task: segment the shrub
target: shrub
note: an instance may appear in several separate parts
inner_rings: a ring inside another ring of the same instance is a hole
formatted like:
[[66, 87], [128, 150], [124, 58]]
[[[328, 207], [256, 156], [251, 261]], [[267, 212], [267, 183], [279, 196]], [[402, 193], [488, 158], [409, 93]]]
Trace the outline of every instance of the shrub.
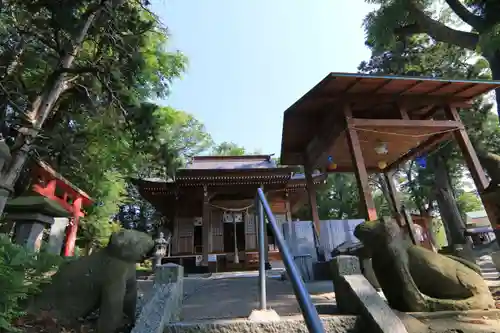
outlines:
[[62, 257], [43, 252], [37, 253], [32, 253], [28, 251], [22, 246], [12, 243], [8, 235], [0, 233], [0, 331], [17, 331], [11, 325], [13, 321], [23, 315], [21, 301], [37, 293], [41, 284], [49, 282], [51, 275], [63, 261]]

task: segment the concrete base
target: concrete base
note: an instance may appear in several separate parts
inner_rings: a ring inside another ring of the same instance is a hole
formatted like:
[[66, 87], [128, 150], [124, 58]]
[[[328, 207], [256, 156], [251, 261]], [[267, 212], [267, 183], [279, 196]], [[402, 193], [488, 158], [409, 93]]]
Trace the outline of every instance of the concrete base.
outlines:
[[[269, 333], [284, 332], [305, 333], [309, 332], [304, 322], [302, 315], [295, 316], [285, 316], [279, 321], [259, 323], [252, 322], [246, 319], [227, 319], [172, 323], [166, 324], [164, 333], [225, 333], [229, 332], [242, 333], [250, 332], [255, 333]], [[321, 318], [326, 332], [351, 333], [361, 333], [370, 332], [363, 327], [358, 316], [328, 316]]]
[[65, 237], [66, 228], [69, 223], [69, 218], [54, 218], [54, 221], [50, 229], [50, 235], [47, 250], [47, 252], [55, 254], [60, 255], [62, 250]]
[[261, 323], [266, 322], [270, 322], [279, 321], [280, 317], [277, 313], [277, 312], [271, 309], [267, 309], [269, 310], [253, 310], [248, 319], [249, 320], [253, 322], [257, 322]]

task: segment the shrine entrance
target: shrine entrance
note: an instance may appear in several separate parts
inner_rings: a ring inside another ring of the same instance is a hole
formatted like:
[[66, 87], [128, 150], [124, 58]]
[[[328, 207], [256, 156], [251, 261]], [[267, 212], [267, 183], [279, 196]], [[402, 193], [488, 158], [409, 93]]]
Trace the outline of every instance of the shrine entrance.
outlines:
[[[401, 206], [393, 179], [394, 173], [401, 164], [410, 160], [425, 159], [428, 153], [445, 141], [454, 138], [459, 145], [472, 178], [480, 195], [489, 184], [458, 114], [457, 108], [470, 108], [474, 98], [500, 87], [500, 82], [488, 81], [466, 81], [442, 80], [410, 77], [380, 76], [338, 73], [331, 73], [288, 109], [284, 114], [281, 162], [286, 165], [304, 165], [307, 179], [318, 169], [327, 172], [351, 172], [355, 174], [360, 196], [360, 210], [366, 220], [377, 220], [377, 215], [368, 176], [375, 173], [382, 174], [386, 184], [386, 188], [394, 218], [402, 225], [411, 220]], [[308, 181], [309, 200], [315, 225], [319, 225], [314, 184]], [[490, 222], [497, 221], [493, 211], [485, 204]]]
[[[244, 223], [223, 223], [223, 232], [224, 252], [229, 253], [234, 253], [235, 249], [235, 243], [239, 251], [245, 249], [245, 240]], [[236, 242], [235, 240], [236, 237]]]

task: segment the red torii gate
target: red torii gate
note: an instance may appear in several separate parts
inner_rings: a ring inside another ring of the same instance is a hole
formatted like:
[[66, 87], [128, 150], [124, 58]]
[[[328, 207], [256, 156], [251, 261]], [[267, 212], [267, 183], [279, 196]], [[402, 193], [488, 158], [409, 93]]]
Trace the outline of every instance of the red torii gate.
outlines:
[[89, 206], [93, 203], [93, 199], [87, 194], [72, 184], [45, 162], [37, 160], [36, 165], [31, 171], [34, 182], [32, 186], [33, 191], [43, 196], [55, 201], [59, 204], [66, 210], [72, 214], [72, 218], [66, 229], [66, 236], [63, 256], [73, 256], [78, 227], [80, 217], [84, 217], [83, 207]]

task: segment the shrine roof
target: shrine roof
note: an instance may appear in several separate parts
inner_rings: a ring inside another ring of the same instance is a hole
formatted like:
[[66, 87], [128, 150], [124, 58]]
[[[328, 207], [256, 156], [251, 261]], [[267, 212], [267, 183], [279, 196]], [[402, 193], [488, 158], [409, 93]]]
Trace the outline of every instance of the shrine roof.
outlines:
[[[288, 188], [297, 188], [297, 187], [301, 188], [305, 188], [306, 186], [306, 178], [304, 173], [297, 173], [293, 174], [289, 181], [287, 185]], [[314, 174], [313, 175], [313, 182], [316, 184], [326, 181], [328, 174], [326, 173], [316, 173]]]
[[258, 178], [262, 179], [267, 178], [278, 178], [289, 179], [293, 171], [297, 171], [295, 167], [279, 166], [272, 160], [272, 155], [246, 155], [242, 156], [197, 156], [184, 168], [178, 169], [175, 180], [179, 183], [207, 179], [239, 179]]
[[417, 77], [383, 76], [343, 73], [330, 73], [322, 80], [284, 112], [281, 154], [281, 163], [291, 165], [297, 165], [299, 160], [298, 155], [303, 156], [307, 146], [317, 134], [318, 130], [328, 117], [338, 117], [338, 121], [343, 121], [342, 105], [349, 104], [353, 114], [356, 118], [375, 119], [390, 119], [394, 110], [394, 106], [398, 104], [404, 107], [411, 118], [418, 118], [424, 115], [431, 108], [444, 105], [450, 105], [456, 107], [470, 107], [474, 98], [500, 87], [500, 82], [496, 81], [462, 80], [452, 80]]
[[278, 168], [276, 164], [272, 159], [272, 155], [245, 155], [241, 156], [195, 156], [185, 169], [193, 170], [194, 169], [201, 169], [206, 170], [210, 169], [215, 170], [244, 169]]

